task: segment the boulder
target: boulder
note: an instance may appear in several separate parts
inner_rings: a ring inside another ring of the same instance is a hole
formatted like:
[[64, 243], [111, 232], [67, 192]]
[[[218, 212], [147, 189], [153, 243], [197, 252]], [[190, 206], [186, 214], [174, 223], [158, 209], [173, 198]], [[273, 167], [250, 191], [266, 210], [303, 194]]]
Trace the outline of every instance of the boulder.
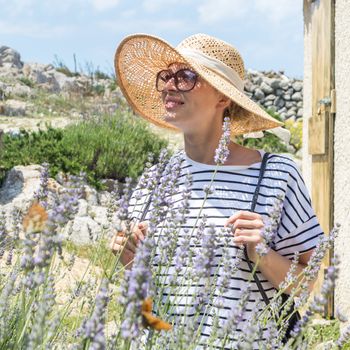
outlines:
[[264, 80], [260, 86], [260, 89], [266, 94], [268, 95], [269, 94], [273, 93], [273, 88], [270, 86], [269, 86]]
[[8, 116], [25, 116], [28, 105], [26, 102], [10, 99], [8, 100], [6, 100], [3, 106], [3, 110], [4, 108], [3, 114], [7, 115]]
[[302, 95], [301, 92], [295, 92], [291, 97], [292, 100], [295, 101], [302, 101], [303, 97], [302, 99]]
[[40, 185], [40, 175], [43, 168], [39, 165], [30, 165], [28, 166], [16, 166], [9, 171], [3, 184], [0, 190], [0, 205], [9, 206], [16, 206], [21, 208], [25, 208], [27, 204], [31, 201], [33, 197], [35, 192], [39, 189]]
[[23, 67], [23, 63], [21, 60], [19, 52], [7, 46], [0, 46], [0, 66], [7, 68], [16, 68], [20, 69]]
[[265, 96], [264, 92], [259, 88], [257, 88], [254, 93], [254, 98], [257, 100], [262, 100]]

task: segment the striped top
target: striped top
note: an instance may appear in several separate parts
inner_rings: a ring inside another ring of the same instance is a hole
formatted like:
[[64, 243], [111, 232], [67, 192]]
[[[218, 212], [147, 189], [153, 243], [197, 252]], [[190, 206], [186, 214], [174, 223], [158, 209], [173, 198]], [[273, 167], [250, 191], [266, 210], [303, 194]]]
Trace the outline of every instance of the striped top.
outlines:
[[[201, 328], [200, 349], [211, 342], [213, 348], [234, 349], [241, 330], [245, 328], [244, 321], [249, 319], [257, 300], [263, 300], [256, 284], [252, 281], [252, 287], [243, 321], [239, 324], [235, 333], [230, 335], [229, 341], [222, 348], [222, 343], [218, 343], [218, 335], [212, 336], [217, 341], [212, 342], [211, 333], [213, 322], [223, 326], [229, 317], [231, 309], [235, 307], [246, 285], [250, 275], [247, 263], [243, 258], [240, 262], [238, 269], [230, 278], [227, 288], [223, 291], [217, 282], [224, 273], [225, 265], [224, 259], [234, 261], [240, 248], [232, 242], [226, 243], [227, 250], [224, 248], [225, 234], [221, 231], [227, 219], [236, 212], [242, 210], [250, 210], [253, 195], [257, 184], [261, 162], [245, 166], [237, 166], [225, 165], [221, 166], [202, 164], [191, 159], [182, 151], [181, 171], [176, 184], [177, 191], [173, 194], [171, 201], [175, 207], [180, 202], [186, 174], [190, 173], [192, 177], [191, 194], [189, 202], [189, 211], [186, 222], [182, 223], [177, 233], [176, 252], [187, 249], [193, 253], [193, 259], [187, 259], [188, 266], [182, 267], [182, 271], [176, 270], [177, 258], [169, 253], [167, 257], [170, 267], [166, 267], [156, 259], [162, 255], [159, 247], [164, 247], [171, 238], [167, 236], [164, 226], [160, 224], [156, 235], [157, 249], [153, 263], [157, 276], [157, 289], [162, 295], [161, 315], [175, 320], [175, 324], [181, 324], [185, 317], [187, 326], [190, 319], [196, 317], [196, 323], [200, 317]], [[272, 245], [273, 249], [283, 256], [292, 259], [295, 251], [303, 253], [315, 248], [318, 240], [323, 233], [313, 209], [308, 191], [297, 165], [289, 156], [271, 153], [268, 157], [266, 168], [262, 181], [255, 210], [264, 219], [269, 217], [268, 212], [275, 202], [278, 195], [282, 195], [284, 199], [278, 230]], [[214, 262], [210, 265], [211, 291], [212, 297], [204, 311], [196, 308], [201, 288], [206, 285], [206, 280], [193, 278], [197, 258], [201, 253], [202, 245], [196, 237], [196, 229], [201, 221], [196, 218], [205, 214], [207, 218], [206, 231], [210, 223], [216, 226], [216, 234]], [[148, 197], [145, 191], [137, 201], [133, 195], [130, 201], [129, 212], [132, 219], [138, 220]], [[267, 295], [271, 299], [276, 289], [257, 269], [257, 274]], [[213, 193], [209, 194], [203, 206], [205, 195], [204, 189], [211, 181], [215, 170], [216, 174], [212, 183]], [[147, 220], [152, 209], [152, 203], [146, 216]], [[259, 150], [261, 157], [266, 152]], [[256, 342], [254, 348], [258, 348]]]

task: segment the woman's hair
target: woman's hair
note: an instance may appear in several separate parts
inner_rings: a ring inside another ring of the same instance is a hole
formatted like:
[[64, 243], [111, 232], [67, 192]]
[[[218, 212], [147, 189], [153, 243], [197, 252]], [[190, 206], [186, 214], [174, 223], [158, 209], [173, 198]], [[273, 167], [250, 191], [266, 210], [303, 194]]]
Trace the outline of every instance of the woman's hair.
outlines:
[[237, 113], [242, 107], [235, 103], [236, 102], [231, 101], [231, 104], [225, 109], [223, 114], [223, 118], [227, 116], [231, 118], [231, 119], [234, 118]]

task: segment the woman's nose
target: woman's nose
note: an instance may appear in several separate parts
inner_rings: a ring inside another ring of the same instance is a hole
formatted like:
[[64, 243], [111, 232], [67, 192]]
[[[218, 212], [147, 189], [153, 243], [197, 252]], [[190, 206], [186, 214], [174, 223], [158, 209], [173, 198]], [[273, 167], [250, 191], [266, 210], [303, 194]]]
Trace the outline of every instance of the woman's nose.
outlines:
[[164, 90], [167, 91], [177, 91], [176, 85], [175, 82], [175, 78], [173, 75], [164, 85], [164, 87], [163, 92]]

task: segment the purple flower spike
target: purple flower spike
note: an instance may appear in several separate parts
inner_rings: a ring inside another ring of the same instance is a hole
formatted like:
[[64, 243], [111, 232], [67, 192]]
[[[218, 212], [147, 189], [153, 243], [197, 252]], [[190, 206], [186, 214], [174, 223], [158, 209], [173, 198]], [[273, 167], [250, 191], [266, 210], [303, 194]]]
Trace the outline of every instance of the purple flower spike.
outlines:
[[229, 152], [228, 146], [230, 141], [231, 127], [230, 118], [225, 116], [222, 129], [223, 131], [222, 135], [220, 139], [218, 147], [215, 152], [215, 155], [214, 160], [217, 165], [223, 165], [227, 159], [228, 158]]

